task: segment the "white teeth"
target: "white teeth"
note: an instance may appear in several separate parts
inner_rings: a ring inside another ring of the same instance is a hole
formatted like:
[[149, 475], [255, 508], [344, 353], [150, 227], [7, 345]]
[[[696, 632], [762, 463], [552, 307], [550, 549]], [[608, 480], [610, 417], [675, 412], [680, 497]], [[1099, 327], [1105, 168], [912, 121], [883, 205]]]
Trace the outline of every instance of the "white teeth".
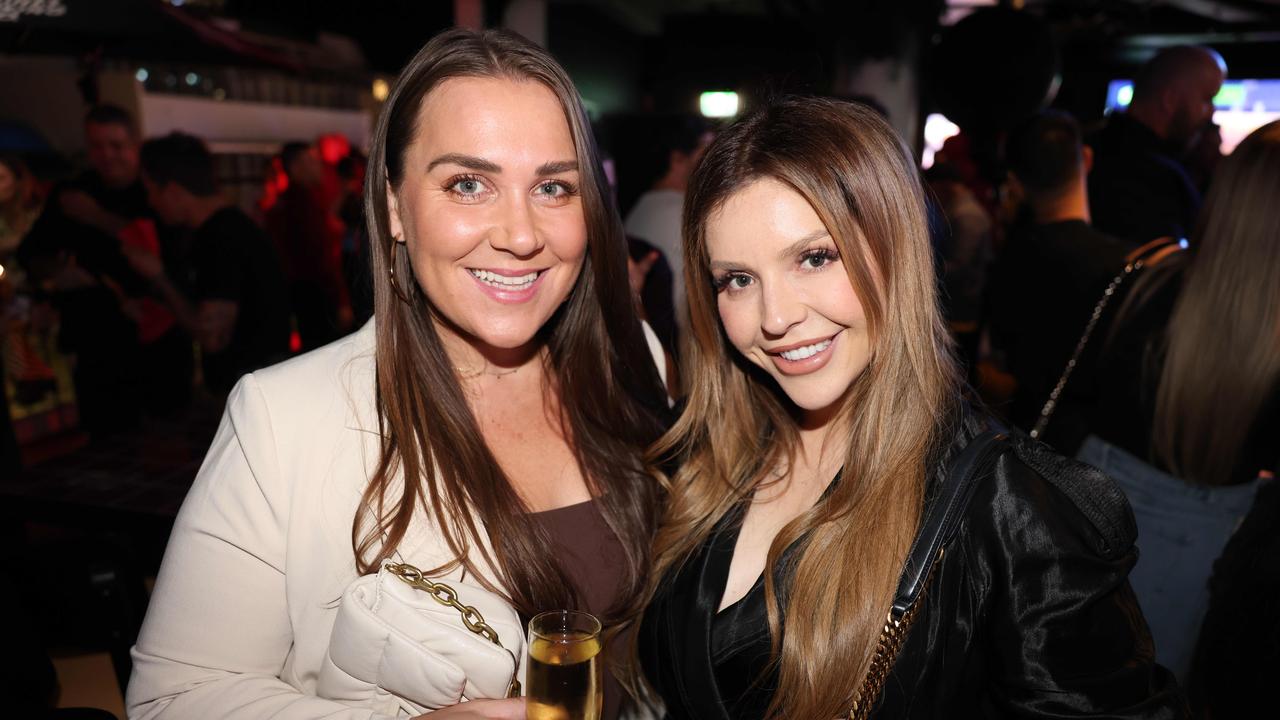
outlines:
[[785, 351], [781, 353], [782, 357], [790, 361], [796, 361], [805, 359], [813, 356], [827, 349], [831, 344], [833, 340], [829, 339], [819, 343], [791, 350]]
[[506, 276], [479, 269], [468, 269], [471, 274], [485, 284], [504, 290], [523, 290], [530, 287], [539, 275], [539, 271], [533, 271], [521, 276]]

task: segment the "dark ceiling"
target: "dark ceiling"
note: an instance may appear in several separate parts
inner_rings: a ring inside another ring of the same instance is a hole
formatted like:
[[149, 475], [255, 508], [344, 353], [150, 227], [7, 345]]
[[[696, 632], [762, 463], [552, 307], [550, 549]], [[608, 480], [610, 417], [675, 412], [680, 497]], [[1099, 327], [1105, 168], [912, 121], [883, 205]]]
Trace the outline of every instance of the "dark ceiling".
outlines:
[[[753, 43], [779, 28], [804, 34], [808, 43], [849, 58], [892, 54], [906, 32], [935, 33], [948, 5], [970, 6], [979, 0], [547, 0], [550, 26], [578, 14], [601, 18], [610, 26], [651, 45], [692, 22], [710, 28], [746, 29]], [[1218, 46], [1280, 43], [1280, 0], [1029, 0], [1014, 3], [1047, 20], [1063, 44], [1080, 44], [1124, 62], [1136, 62], [1155, 45], [1171, 37]], [[183, 11], [205, 19], [232, 18], [246, 30], [309, 42], [321, 31], [348, 35], [358, 42], [373, 70], [393, 74], [429, 36], [452, 24], [453, 2], [437, 0], [177, 0]], [[165, 0], [62, 0], [69, 12], [62, 18], [23, 18], [16, 22], [0, 22], [0, 52], [92, 52], [98, 49], [121, 56], [210, 54], [162, 18]], [[483, 1], [487, 22], [499, 25], [507, 0]]]

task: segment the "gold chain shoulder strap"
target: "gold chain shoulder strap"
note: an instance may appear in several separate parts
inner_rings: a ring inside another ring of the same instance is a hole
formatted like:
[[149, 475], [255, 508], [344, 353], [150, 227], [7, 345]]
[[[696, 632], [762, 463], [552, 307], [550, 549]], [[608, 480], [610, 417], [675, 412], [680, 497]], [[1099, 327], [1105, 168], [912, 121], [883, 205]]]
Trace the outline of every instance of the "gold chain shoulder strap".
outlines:
[[1044, 404], [1034, 425], [1029, 434], [1031, 438], [1038, 439], [1043, 435], [1057, 407], [1066, 386], [1079, 362], [1100, 318], [1120, 286], [1127, 278], [1144, 267], [1156, 265], [1174, 252], [1184, 249], [1182, 244], [1169, 238], [1159, 238], [1131, 252], [1126, 258], [1126, 264], [1107, 286], [1094, 308], [1066, 366]]
[[895, 662], [897, 655], [915, 620], [918, 608], [922, 603], [937, 568], [941, 563], [944, 549], [939, 549], [937, 560], [931, 568], [920, 593], [901, 615], [896, 618], [893, 608], [889, 610], [872, 659], [863, 683], [847, 716], [848, 720], [868, 720]]
[[978, 473], [983, 472], [992, 453], [1001, 450], [1005, 437], [1002, 428], [994, 427], [987, 429], [971, 439], [957, 457], [950, 461], [951, 468], [922, 520], [920, 529], [909, 553], [898, 588], [888, 612], [867, 672], [846, 716], [849, 720], [865, 720], [871, 716], [903, 645], [909, 634], [944, 556], [946, 546], [951, 540], [969, 505]]
[[486, 623], [482, 615], [475, 607], [463, 604], [459, 601], [457, 591], [449, 585], [433, 581], [425, 576], [419, 568], [406, 563], [388, 563], [385, 567], [388, 571], [412, 587], [425, 592], [440, 604], [457, 610], [460, 614], [462, 622], [469, 631], [484, 638], [506, 651], [513, 659], [513, 673], [506, 697], [510, 698], [519, 697], [521, 693], [521, 685], [517, 677], [519, 664], [513, 653], [501, 644], [497, 631]]

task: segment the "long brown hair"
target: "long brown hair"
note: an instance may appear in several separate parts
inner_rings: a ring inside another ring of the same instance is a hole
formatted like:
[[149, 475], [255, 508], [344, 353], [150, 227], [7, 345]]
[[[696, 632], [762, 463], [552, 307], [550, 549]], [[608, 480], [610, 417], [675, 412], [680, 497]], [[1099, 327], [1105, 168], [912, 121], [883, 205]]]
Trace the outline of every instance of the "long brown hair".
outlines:
[[[683, 462], [668, 482], [670, 501], [655, 541], [653, 593], [664, 574], [677, 570], [724, 516], [768, 480], [770, 471], [795, 455], [799, 436], [791, 405], [775, 385], [736, 360], [718, 321], [706, 242], [708, 219], [735, 193], [756, 180], [769, 177], [785, 184], [809, 201], [839, 248], [849, 279], [867, 314], [873, 361], [854, 383], [843, 409], [849, 444], [840, 482], [812, 508], [784, 527], [770, 546], [764, 577], [778, 686], [769, 709], [769, 717], [829, 718], [847, 713], [868, 666], [908, 550], [918, 528], [928, 466], [948, 422], [958, 383], [946, 330], [939, 311], [921, 187], [914, 164], [895, 133], [877, 114], [861, 106], [819, 99], [790, 98], [769, 105], [733, 125], [715, 140], [693, 175], [686, 200], [684, 222], [686, 280], [692, 324], [687, 373], [690, 391], [686, 411], [653, 450], [653, 457], [679, 457]], [[774, 571], [783, 550], [796, 541], [802, 542], [791, 576], [784, 631]]]
[[[461, 565], [491, 589], [507, 596], [525, 617], [549, 608], [573, 607], [577, 598], [544, 530], [527, 516], [528, 510], [486, 445], [431, 318], [431, 303], [414, 278], [406, 253], [398, 252], [390, 232], [386, 189], [400, 187], [406, 150], [418, 134], [432, 129], [418, 126], [419, 109], [433, 88], [452, 77], [491, 77], [541, 83], [558, 96], [575, 145], [588, 239], [587, 260], [567, 299], [538, 335], [547, 348], [548, 392], [566, 391], [559, 398], [563, 425], [588, 487], [626, 553], [624, 600], [642, 590], [648, 565], [648, 544], [657, 514], [657, 488], [644, 469], [643, 450], [663, 431], [659, 417], [666, 400], [629, 297], [624, 238], [585, 113], [568, 75], [546, 51], [515, 34], [497, 29], [479, 33], [457, 29], [438, 34], [408, 63], [388, 96], [371, 145], [365, 193], [372, 257], [376, 327], [377, 406], [382, 437], [381, 455], [363, 498], [373, 517], [357, 514], [351, 537], [359, 571], [368, 573], [393, 554], [420, 507], [434, 520], [456, 560], [431, 572], [443, 572]], [[472, 551], [494, 572], [494, 579], [470, 565]], [[389, 282], [392, 267], [404, 300]]]
[[1280, 383], [1280, 229], [1280, 122], [1276, 120], [1251, 133], [1218, 167], [1191, 242], [1193, 255], [1167, 327], [1167, 351], [1157, 389], [1152, 443], [1155, 456], [1176, 475], [1190, 482], [1215, 485], [1229, 482], [1239, 454], [1264, 403], [1272, 397]]

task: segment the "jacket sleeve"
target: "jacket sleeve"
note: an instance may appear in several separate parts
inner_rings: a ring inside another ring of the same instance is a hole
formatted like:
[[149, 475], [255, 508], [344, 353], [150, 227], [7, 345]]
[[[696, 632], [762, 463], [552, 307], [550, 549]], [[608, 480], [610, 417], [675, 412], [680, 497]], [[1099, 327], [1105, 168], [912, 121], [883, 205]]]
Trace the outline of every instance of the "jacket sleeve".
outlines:
[[1189, 717], [1185, 701], [1171, 673], [1155, 663], [1151, 637], [1127, 577], [1137, 555], [1133, 545], [1136, 533], [1131, 512], [1120, 490], [1097, 470], [1016, 440], [1017, 453], [1006, 453], [999, 458], [991, 502], [990, 525], [986, 530], [991, 568], [990, 643], [990, 700], [1009, 718], [1085, 718], [1168, 719]]
[[279, 473], [272, 425], [263, 393], [251, 374], [233, 390], [216, 437], [176, 520], [133, 656], [134, 668], [126, 696], [129, 718], [247, 718], [365, 720], [382, 716], [301, 692], [280, 678], [294, 636], [287, 607], [284, 558], [291, 492]]

